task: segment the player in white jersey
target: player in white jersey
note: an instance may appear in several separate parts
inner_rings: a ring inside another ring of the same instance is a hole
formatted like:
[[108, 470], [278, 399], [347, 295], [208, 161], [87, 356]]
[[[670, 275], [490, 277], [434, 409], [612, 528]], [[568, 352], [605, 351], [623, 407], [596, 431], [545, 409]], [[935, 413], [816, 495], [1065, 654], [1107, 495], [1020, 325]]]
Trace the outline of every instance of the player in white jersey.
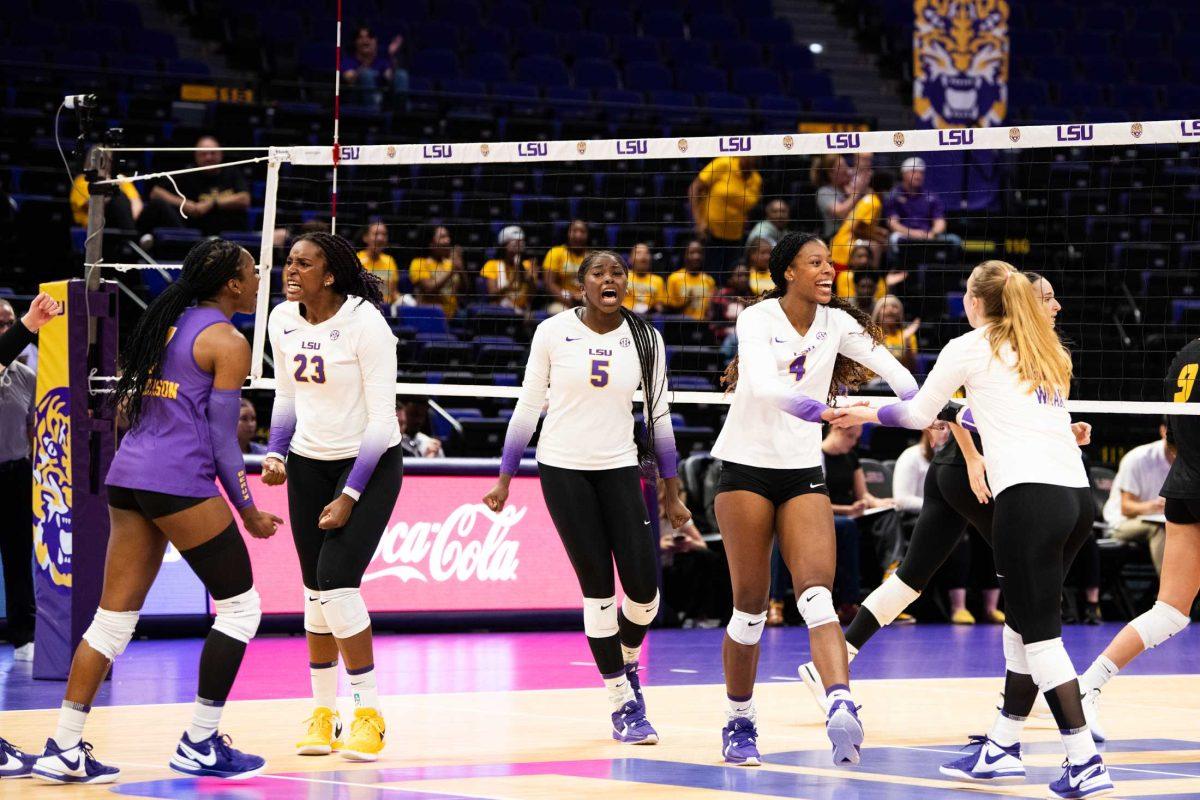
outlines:
[[[973, 331], [946, 344], [923, 387], [913, 399], [879, 409], [851, 407], [833, 423], [840, 426], [873, 422], [915, 429], [927, 428], [960, 386], [965, 388], [971, 415], [983, 441], [989, 484], [996, 501], [992, 529], [997, 573], [1007, 602], [1006, 612], [1019, 634], [1004, 632], [1005, 658], [1010, 671], [1030, 675], [1046, 699], [1059, 728], [1067, 754], [1064, 774], [1049, 787], [1057, 797], [1082, 798], [1114, 790], [1086, 723], [1076, 673], [1061, 640], [1061, 592], [1066, 569], [1091, 529], [1094, 513], [1087, 476], [1065, 404], [1071, 378], [1071, 362], [1027, 277], [1003, 261], [986, 261], [974, 269], [963, 302]], [[961, 778], [993, 781], [1024, 779], [1019, 743], [1006, 747], [988, 737], [973, 737], [968, 755], [945, 767]], [[1009, 720], [1018, 733], [1021, 722]], [[1003, 775], [994, 766], [1004, 764]]]
[[[652, 481], [654, 461], [667, 485], [668, 518], [677, 528], [691, 517], [678, 495], [677, 458], [666, 393], [666, 354], [661, 335], [637, 315], [623, 308], [629, 270], [620, 256], [608, 251], [591, 251], [580, 265], [577, 277], [586, 301], [582, 308], [566, 310], [540, 323], [533, 337], [520, 396], [506, 433], [498, 482], [483, 500], [493, 512], [500, 512], [507, 501], [510, 484], [548, 398], [548, 408], [537, 448], [538, 470], [546, 504], [578, 579], [583, 595], [583, 627], [612, 704], [612, 738], [629, 744], [655, 744], [659, 736], [648, 721], [637, 672], [641, 646], [659, 607], [657, 542], [640, 484], [644, 474]], [[644, 394], [645, 431], [636, 436], [632, 410], [634, 392], [640, 387]], [[625, 597], [618, 605], [613, 575], [614, 562]]]
[[863, 733], [850, 695], [846, 646], [831, 595], [836, 559], [834, 520], [822, 469], [821, 424], [837, 414], [826, 402], [843, 387], [854, 386], [880, 374], [901, 398], [916, 393], [917, 382], [881, 343], [882, 333], [866, 314], [833, 295], [834, 270], [826, 243], [815, 236], [790, 233], [772, 249], [769, 268], [776, 288], [761, 302], [746, 308], [737, 319], [738, 357], [727, 370], [726, 383], [734, 390], [732, 406], [712, 452], [723, 464], [714, 507], [728, 557], [733, 588], [734, 610], [722, 646], [729, 709], [723, 733], [723, 756], [728, 763], [758, 766], [756, 716], [752, 698], [761, 636], [767, 608], [772, 544], [778, 534], [780, 551], [792, 575], [798, 608], [808, 627], [811, 649], [823, 676], [831, 703], [827, 723], [835, 763], [858, 763]]
[[[286, 302], [272, 310], [268, 325], [277, 377], [268, 453], [263, 464], [263, 482], [273, 486], [288, 480], [289, 517], [304, 585], [306, 631], [315, 708], [296, 750], [300, 755], [324, 755], [338, 749], [347, 760], [374, 762], [383, 746], [384, 729], [374, 672], [371, 621], [360, 591], [361, 580], [392, 514], [402, 481], [401, 435], [394, 412], [394, 389], [397, 366], [396, 339], [377, 307], [383, 302], [381, 279], [363, 269], [350, 242], [327, 233], [301, 235], [292, 246], [283, 273]], [[355, 715], [344, 744], [336, 706], [338, 654], [344, 661], [354, 696]]]

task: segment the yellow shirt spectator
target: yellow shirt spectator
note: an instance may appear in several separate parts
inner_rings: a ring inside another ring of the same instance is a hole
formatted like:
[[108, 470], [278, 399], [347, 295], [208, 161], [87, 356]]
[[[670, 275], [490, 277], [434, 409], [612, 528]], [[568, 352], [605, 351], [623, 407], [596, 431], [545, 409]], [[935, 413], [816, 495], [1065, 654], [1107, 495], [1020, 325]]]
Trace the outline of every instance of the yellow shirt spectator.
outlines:
[[739, 157], [718, 157], [702, 169], [697, 180], [703, 185], [705, 192], [701, 205], [701, 214], [710, 235], [722, 240], [742, 240], [750, 211], [759, 201], [761, 195], [762, 177], [756, 170], [747, 174], [742, 171]]
[[681, 268], [670, 275], [667, 281], [667, 290], [668, 302], [677, 309], [683, 308], [677, 312], [695, 320], [707, 320], [710, 302], [716, 291], [716, 283], [713, 277], [706, 273], [690, 273]]
[[750, 270], [749, 281], [752, 295], [756, 297], [775, 288], [775, 284], [770, 274], [770, 270]]
[[558, 273], [561, 277], [564, 287], [574, 292], [580, 289], [577, 278], [578, 270], [588, 251], [584, 251], [576, 257], [572, 254], [565, 245], [557, 245], [548, 251], [543, 262], [543, 270]]
[[393, 257], [386, 253], [381, 253], [373, 260], [368, 249], [357, 252], [358, 259], [365, 269], [379, 276], [385, 283], [385, 296], [389, 304], [394, 303], [398, 298], [398, 267]]
[[640, 274], [632, 271], [628, 277], [627, 292], [623, 302], [624, 307], [639, 313], [644, 313], [648, 310], [652, 310], [666, 302], [667, 298], [665, 288], [665, 283], [662, 277], [654, 274]]
[[[87, 226], [89, 200], [88, 187], [84, 174], [80, 174], [75, 178], [71, 188], [69, 199], [75, 225]], [[140, 201], [140, 196], [132, 183], [117, 184], [120, 190], [131, 202]]]
[[882, 201], [877, 193], [872, 192], [859, 200], [830, 241], [831, 261], [842, 266], [848, 264], [853, 243], [856, 239], [865, 237], [855, 236], [855, 228], [873, 227], [879, 225], [882, 215]]
[[[411, 261], [409, 269], [409, 277], [415, 287], [420, 281], [436, 280], [453, 271], [452, 261], [448, 258], [437, 261], [428, 257], [418, 257]], [[456, 314], [458, 306], [458, 300], [456, 292], [456, 280], [450, 279], [442, 286], [436, 303], [441, 306], [447, 318], [451, 318]]]
[[487, 280], [496, 282], [497, 286], [502, 292], [504, 297], [511, 300], [514, 308], [525, 309], [529, 308], [534, 269], [532, 263], [528, 260], [522, 260], [523, 280], [518, 282], [504, 261], [500, 259], [491, 259], [484, 263], [480, 273], [481, 277]]
[[[835, 282], [835, 289], [837, 296], [846, 299], [853, 299], [857, 296], [856, 287], [855, 272], [849, 269], [838, 273]], [[879, 278], [876, 284], [873, 300], [881, 300], [887, 293], [887, 287], [884, 278]]]
[[905, 364], [914, 363], [915, 357], [918, 352], [918, 345], [915, 335], [904, 336], [904, 330], [884, 334], [883, 344], [895, 358]]

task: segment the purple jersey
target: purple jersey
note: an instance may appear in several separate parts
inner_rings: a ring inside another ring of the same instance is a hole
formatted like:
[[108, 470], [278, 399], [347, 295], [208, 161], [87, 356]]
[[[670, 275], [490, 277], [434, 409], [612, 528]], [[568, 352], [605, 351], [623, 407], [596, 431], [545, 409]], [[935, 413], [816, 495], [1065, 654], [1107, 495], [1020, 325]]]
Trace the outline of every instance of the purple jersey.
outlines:
[[182, 313], [171, 330], [160, 368], [148, 385], [143, 398], [142, 414], [136, 426], [125, 435], [108, 471], [107, 483], [121, 487], [191, 497], [212, 497], [218, 495], [214, 451], [207, 414], [214, 377], [200, 368], [193, 355], [194, 342], [201, 332], [213, 325], [230, 321], [218, 309], [210, 307], [191, 307]]

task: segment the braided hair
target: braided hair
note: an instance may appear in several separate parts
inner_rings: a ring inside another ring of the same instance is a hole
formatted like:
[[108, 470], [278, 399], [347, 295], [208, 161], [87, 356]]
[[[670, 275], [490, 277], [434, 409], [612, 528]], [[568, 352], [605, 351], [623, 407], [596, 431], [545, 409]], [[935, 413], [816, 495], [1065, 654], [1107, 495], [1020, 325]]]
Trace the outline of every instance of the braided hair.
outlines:
[[[803, 246], [813, 241], [823, 242], [816, 234], [792, 232], [785, 235], [772, 249], [769, 267], [770, 274], [775, 287], [763, 296], [762, 300], [785, 297], [787, 289], [786, 270], [791, 265]], [[868, 381], [874, 376], [870, 370], [857, 362], [839, 354], [836, 359], [826, 402], [832, 402], [836, 396]], [[827, 307], [841, 310], [850, 315], [876, 343], [882, 345], [884, 341], [884, 333], [865, 311], [835, 294]], [[720, 380], [728, 393], [736, 388], [738, 377], [738, 359], [735, 355]]]
[[131, 337], [125, 341], [119, 360], [121, 372], [112, 399], [118, 409], [123, 406], [130, 428], [134, 427], [142, 415], [144, 394], [156, 376], [167, 345], [169, 332], [183, 312], [192, 305], [215, 297], [228, 281], [237, 277], [241, 260], [246, 251], [235, 243], [212, 236], [195, 245], [187, 254], [183, 262], [181, 275], [150, 303], [141, 316]]
[[384, 305], [383, 283], [382, 279], [363, 267], [352, 244], [342, 236], [321, 232], [310, 232], [297, 237], [296, 241], [310, 241], [325, 254], [326, 269], [333, 277], [332, 291], [341, 295], [355, 295], [377, 307]]
[[[618, 311], [629, 327], [639, 363], [644, 397], [643, 405], [646, 424], [642, 436], [635, 435], [638, 458], [643, 475], [652, 476], [658, 467], [654, 446], [654, 428], [659, 418], [653, 415], [653, 410], [657, 405], [666, 387], [655, 382], [658, 359], [662, 357], [654, 328], [639, 315], [621, 306]], [[624, 259], [616, 253], [608, 250], [593, 250], [588, 253], [579, 266], [576, 277], [581, 287], [588, 270], [603, 260], [610, 260], [622, 266], [628, 275], [630, 268]]]

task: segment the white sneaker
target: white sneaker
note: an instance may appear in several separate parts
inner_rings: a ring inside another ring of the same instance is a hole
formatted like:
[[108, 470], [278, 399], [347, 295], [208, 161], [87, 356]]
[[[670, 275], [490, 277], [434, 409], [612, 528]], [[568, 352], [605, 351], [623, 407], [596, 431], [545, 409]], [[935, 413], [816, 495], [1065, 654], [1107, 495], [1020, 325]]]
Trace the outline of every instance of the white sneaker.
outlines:
[[1098, 703], [1101, 689], [1095, 688], [1083, 693], [1081, 700], [1085, 721], [1088, 726], [1094, 742], [1101, 743], [1107, 739], [1100, 721]]
[[813, 661], [802, 664], [798, 668], [798, 673], [803, 682], [808, 688], [814, 700], [820, 709], [823, 716], [827, 716], [830, 704], [820, 675]]
[[14, 649], [13, 660], [17, 662], [31, 662], [34, 657], [34, 642], [29, 642]]
[[964, 748], [969, 754], [940, 766], [939, 771], [942, 775], [967, 782], [1001, 784], [1022, 782], [1025, 778], [1026, 772], [1022, 762], [1019, 743], [1004, 748], [985, 736], [971, 736], [968, 743]]

